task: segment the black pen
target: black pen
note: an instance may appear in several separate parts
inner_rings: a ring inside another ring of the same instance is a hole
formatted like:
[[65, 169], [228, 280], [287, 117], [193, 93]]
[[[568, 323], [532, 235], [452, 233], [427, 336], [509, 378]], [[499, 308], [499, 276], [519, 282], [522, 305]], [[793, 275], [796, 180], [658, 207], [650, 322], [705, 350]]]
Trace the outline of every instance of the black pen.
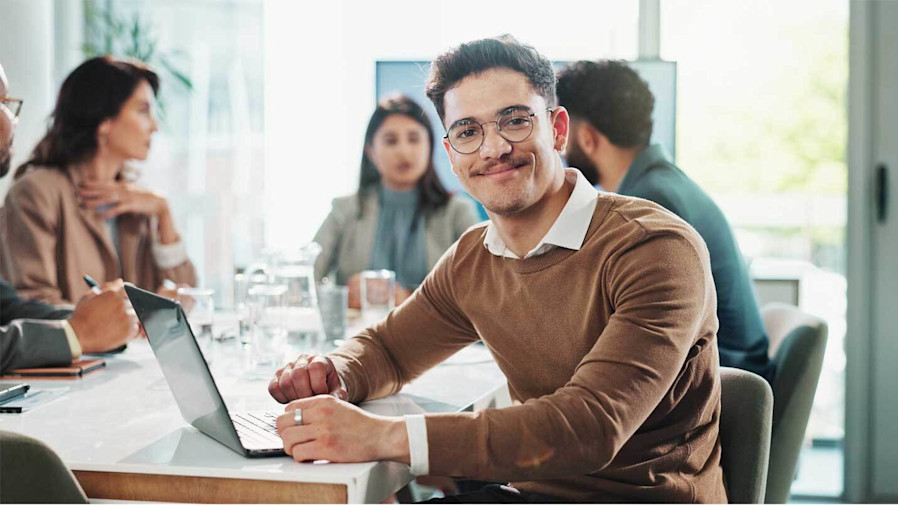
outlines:
[[0, 413], [22, 413], [22, 407], [20, 406], [0, 406]]
[[90, 287], [92, 292], [100, 295], [101, 291], [97, 282], [89, 275], [85, 274], [83, 278], [86, 284]]

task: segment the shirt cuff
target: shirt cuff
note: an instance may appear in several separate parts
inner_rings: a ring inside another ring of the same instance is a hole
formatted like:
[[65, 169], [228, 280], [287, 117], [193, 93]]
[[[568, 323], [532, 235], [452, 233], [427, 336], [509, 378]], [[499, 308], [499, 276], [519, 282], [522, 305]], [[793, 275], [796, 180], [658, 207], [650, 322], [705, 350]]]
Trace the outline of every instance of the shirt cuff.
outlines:
[[155, 263], [161, 269], [172, 269], [182, 264], [188, 260], [187, 247], [182, 239], [170, 244], [163, 244], [159, 241], [157, 229], [158, 225], [158, 221], [155, 217], [150, 220], [151, 244], [151, 248]]
[[61, 324], [67, 339], [71, 352], [73, 361], [79, 359], [82, 354], [82, 348], [75, 332], [67, 320], [62, 320]]
[[409, 444], [410, 464], [410, 470], [412, 474], [417, 476], [429, 474], [429, 453], [425, 415], [406, 415], [405, 420]]
[[186, 245], [181, 239], [180, 241], [170, 244], [162, 244], [153, 240], [151, 248], [156, 265], [161, 269], [172, 269], [182, 264], [188, 260]]

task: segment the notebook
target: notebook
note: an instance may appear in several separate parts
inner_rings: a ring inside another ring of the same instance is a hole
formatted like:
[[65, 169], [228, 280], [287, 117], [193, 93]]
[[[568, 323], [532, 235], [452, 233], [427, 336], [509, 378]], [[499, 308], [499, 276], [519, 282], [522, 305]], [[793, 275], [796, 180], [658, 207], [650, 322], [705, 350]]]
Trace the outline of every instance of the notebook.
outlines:
[[101, 358], [95, 358], [93, 359], [87, 359], [77, 360], [68, 365], [53, 367], [25, 368], [10, 370], [3, 376], [0, 379], [14, 378], [47, 379], [79, 379], [88, 374], [99, 370], [106, 366], [105, 360]]

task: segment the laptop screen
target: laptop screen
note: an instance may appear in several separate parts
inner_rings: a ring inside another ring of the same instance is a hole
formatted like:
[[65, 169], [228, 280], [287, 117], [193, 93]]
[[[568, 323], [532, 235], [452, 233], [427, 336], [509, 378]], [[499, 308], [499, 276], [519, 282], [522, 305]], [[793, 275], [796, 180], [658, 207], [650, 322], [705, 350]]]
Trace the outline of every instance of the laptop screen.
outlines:
[[225, 404], [218, 390], [207, 364], [193, 335], [186, 317], [179, 303], [127, 284], [125, 289], [140, 320], [144, 327], [154, 353], [184, 418], [202, 432], [238, 452], [245, 452], [234, 429]]

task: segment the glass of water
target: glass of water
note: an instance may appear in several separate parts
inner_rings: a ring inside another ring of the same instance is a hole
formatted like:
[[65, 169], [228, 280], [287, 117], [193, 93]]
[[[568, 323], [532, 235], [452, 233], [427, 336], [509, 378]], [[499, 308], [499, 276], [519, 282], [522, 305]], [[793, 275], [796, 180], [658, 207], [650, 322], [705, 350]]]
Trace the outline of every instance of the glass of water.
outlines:
[[319, 307], [327, 340], [331, 342], [344, 338], [347, 327], [348, 287], [344, 286], [339, 286], [328, 283], [323, 283], [318, 288], [318, 297]]
[[249, 288], [247, 300], [250, 308], [251, 334], [251, 356], [253, 367], [258, 372], [273, 371], [283, 364], [284, 356], [287, 346], [287, 328], [286, 323], [288, 286], [281, 284], [258, 284]]
[[366, 325], [374, 324], [384, 318], [394, 307], [395, 285], [395, 272], [388, 270], [365, 270], [360, 275], [360, 287], [362, 319]]
[[178, 299], [190, 323], [191, 329], [207, 362], [211, 364], [213, 360], [213, 335], [212, 328], [215, 308], [214, 299], [214, 290], [201, 288], [185, 287], [178, 289]]

